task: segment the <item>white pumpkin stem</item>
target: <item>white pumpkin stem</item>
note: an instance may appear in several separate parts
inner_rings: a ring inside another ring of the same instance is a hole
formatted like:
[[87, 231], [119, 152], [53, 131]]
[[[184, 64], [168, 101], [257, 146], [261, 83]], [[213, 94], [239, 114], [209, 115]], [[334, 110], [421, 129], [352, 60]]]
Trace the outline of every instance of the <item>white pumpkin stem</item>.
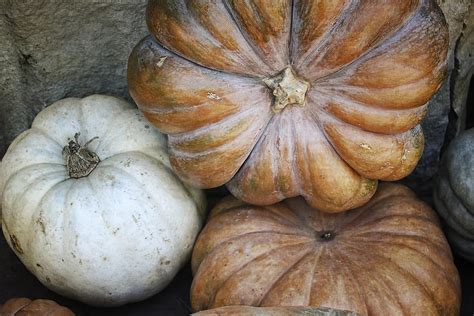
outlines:
[[281, 112], [287, 105], [296, 104], [294, 105], [304, 106], [305, 104], [306, 93], [309, 87], [309, 83], [295, 76], [295, 75], [290, 65], [274, 77], [263, 79], [263, 81], [269, 88], [273, 90], [274, 102], [271, 109], [276, 113]]
[[90, 143], [99, 137], [94, 137], [88, 141], [84, 145], [80, 145], [79, 141], [79, 137], [80, 133], [76, 133], [74, 136], [74, 140], [70, 140], [68, 144], [63, 149], [63, 155], [65, 155], [66, 161], [66, 166], [68, 173], [71, 178], [79, 178], [88, 176], [92, 171], [96, 168], [100, 161], [100, 159], [97, 154], [89, 150], [87, 147]]

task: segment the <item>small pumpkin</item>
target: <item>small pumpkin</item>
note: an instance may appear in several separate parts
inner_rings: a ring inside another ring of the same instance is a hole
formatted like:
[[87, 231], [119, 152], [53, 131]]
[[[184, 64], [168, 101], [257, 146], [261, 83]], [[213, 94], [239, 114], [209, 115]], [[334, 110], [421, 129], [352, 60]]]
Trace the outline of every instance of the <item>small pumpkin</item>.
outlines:
[[147, 11], [148, 27], [152, 35], [141, 41], [130, 55], [128, 66], [129, 91], [139, 108], [158, 129], [168, 135], [171, 163], [178, 176], [196, 187], [211, 188], [225, 184], [234, 196], [251, 204], [269, 205], [290, 197], [301, 195], [315, 208], [330, 212], [336, 212], [354, 208], [367, 202], [375, 192], [377, 179], [391, 181], [405, 177], [414, 169], [423, 151], [424, 137], [419, 123], [427, 112], [427, 102], [440, 86], [446, 74], [447, 65], [448, 31], [443, 15], [434, 0], [387, 1], [358, 1], [346, 0], [324, 1], [301, 0], [255, 1], [215, 1], [149, 0]]
[[219, 316], [221, 315], [226, 316], [230, 315], [253, 316], [325, 316], [357, 316], [358, 314], [349, 311], [337, 310], [329, 308], [301, 307], [262, 307], [240, 306], [227, 306], [199, 312], [191, 314], [195, 316]]
[[14, 298], [9, 300], [2, 305], [0, 305], [0, 315], [3, 316], [46, 316], [74, 316], [75, 314], [69, 309], [65, 307], [61, 306], [55, 302], [50, 300], [41, 299], [31, 300], [27, 298]]
[[331, 214], [318, 211], [312, 208], [301, 198], [293, 198], [271, 206], [253, 206], [229, 197], [214, 208], [210, 219], [198, 238], [193, 252], [192, 265], [194, 276], [191, 291], [191, 307], [196, 311], [231, 305], [268, 306], [319, 306], [352, 311], [365, 315], [458, 315], [460, 306], [460, 280], [447, 242], [440, 228], [438, 219], [434, 211], [421, 201], [406, 187], [394, 184], [382, 184], [372, 200], [362, 207], [343, 213]]
[[458, 135], [451, 143], [444, 154], [440, 165], [440, 169], [435, 181], [433, 196], [436, 208], [438, 212], [445, 222], [447, 227], [447, 236], [454, 250], [462, 256], [469, 260], [474, 262], [474, 127]]
[[71, 98], [58, 101], [46, 108], [37, 115], [30, 129], [19, 135], [10, 146], [2, 161], [0, 191], [2, 199], [2, 229], [7, 242], [27, 268], [48, 288], [68, 297], [94, 305], [113, 306], [141, 300], [157, 293], [169, 283], [190, 257], [194, 241], [202, 225], [205, 200], [203, 193], [184, 184], [172, 173], [167, 154], [165, 137], [150, 125], [139, 111], [127, 102], [110, 96], [94, 95], [83, 99]]

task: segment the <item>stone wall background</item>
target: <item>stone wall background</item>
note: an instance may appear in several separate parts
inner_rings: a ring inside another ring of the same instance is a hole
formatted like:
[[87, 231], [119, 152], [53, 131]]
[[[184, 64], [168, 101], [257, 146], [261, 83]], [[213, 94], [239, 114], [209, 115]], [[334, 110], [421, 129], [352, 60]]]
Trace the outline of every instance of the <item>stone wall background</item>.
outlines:
[[[147, 0], [0, 0], [0, 158], [14, 138], [21, 132], [29, 127], [36, 114], [46, 106], [64, 97], [81, 97], [95, 93], [118, 95], [130, 100], [126, 85], [126, 68], [127, 58], [134, 45], [147, 34], [144, 15]], [[449, 76], [437, 95], [430, 101], [429, 112], [423, 123], [426, 140], [424, 154], [415, 172], [404, 181], [424, 196], [429, 196], [431, 191], [431, 178], [436, 173], [441, 150], [456, 134], [466, 126], [467, 96], [474, 65], [474, 6], [471, 0], [437, 0], [447, 19], [450, 33]]]

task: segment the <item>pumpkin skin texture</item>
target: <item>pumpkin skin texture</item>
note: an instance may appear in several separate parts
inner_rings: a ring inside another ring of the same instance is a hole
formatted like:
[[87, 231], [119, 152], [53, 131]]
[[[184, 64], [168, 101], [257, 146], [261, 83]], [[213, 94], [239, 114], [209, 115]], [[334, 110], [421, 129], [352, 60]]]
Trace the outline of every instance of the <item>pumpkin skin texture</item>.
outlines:
[[440, 165], [440, 169], [435, 181], [433, 197], [437, 211], [444, 220], [447, 227], [447, 237], [455, 252], [474, 263], [474, 127], [460, 134], [452, 141], [444, 155]]
[[[37, 115], [30, 129], [19, 135], [10, 146], [2, 161], [2, 223], [3, 232], [8, 243], [26, 267], [48, 288], [65, 296], [96, 306], [114, 306], [141, 300], [155, 294], [165, 287], [189, 259], [194, 241], [202, 225], [206, 199], [201, 191], [187, 187], [172, 173], [167, 154], [165, 137], [150, 125], [137, 109], [125, 101], [110, 96], [94, 95], [82, 99], [70, 98], [58, 101], [46, 108]], [[69, 177], [63, 147], [68, 144], [78, 131], [81, 146], [94, 137], [99, 137], [88, 144], [87, 148], [99, 157], [100, 161], [89, 175], [77, 179]]]
[[448, 45], [447, 26], [443, 15], [434, 0], [374, 1], [339, 0], [335, 1], [284, 0], [272, 1], [220, 1], [150, 0], [147, 11], [148, 28], [152, 34], [137, 45], [129, 57], [128, 70], [129, 89], [140, 110], [161, 131], [168, 134], [170, 158], [174, 170], [185, 181], [199, 188], [211, 188], [225, 184], [234, 196], [251, 204], [269, 205], [287, 198], [301, 195], [312, 207], [329, 212], [338, 212], [354, 208], [367, 202], [375, 192], [378, 180], [392, 181], [405, 177], [413, 170], [423, 151], [424, 137], [419, 123], [426, 114], [428, 100], [439, 88], [446, 74], [446, 57]]
[[224, 307], [208, 310], [192, 314], [194, 316], [218, 316], [222, 315], [227, 316], [231, 315], [252, 316], [328, 316], [355, 316], [359, 315], [353, 312], [325, 308], [303, 307], [262, 307], [240, 306], [227, 306]]
[[226, 198], [212, 211], [210, 219], [198, 238], [193, 252], [192, 263], [194, 278], [191, 290], [191, 304], [195, 311], [231, 305], [270, 306], [320, 306], [353, 311], [362, 315], [458, 315], [460, 304], [460, 280], [449, 247], [439, 225], [438, 219], [434, 211], [416, 197], [413, 192], [404, 186], [383, 183], [372, 200], [362, 207], [343, 213], [331, 214], [314, 210], [300, 197], [289, 199], [271, 206], [252, 206], [231, 198]]
[[25, 298], [14, 298], [9, 300], [4, 304], [0, 306], [0, 315], [3, 316], [73, 316], [75, 315], [72, 311], [65, 307], [59, 305], [55, 302], [50, 300], [38, 299], [33, 301], [29, 299]]

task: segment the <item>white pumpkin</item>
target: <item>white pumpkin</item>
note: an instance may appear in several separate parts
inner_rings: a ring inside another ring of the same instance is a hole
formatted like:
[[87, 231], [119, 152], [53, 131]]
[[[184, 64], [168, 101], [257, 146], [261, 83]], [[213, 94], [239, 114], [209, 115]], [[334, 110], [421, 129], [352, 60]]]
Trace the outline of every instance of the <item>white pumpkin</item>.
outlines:
[[[205, 198], [201, 191], [187, 187], [172, 173], [168, 159], [165, 137], [154, 129], [138, 111], [125, 101], [110, 96], [94, 95], [83, 99], [71, 98], [58, 101], [38, 114], [30, 129], [19, 135], [11, 145], [3, 159], [0, 177], [0, 194], [3, 186], [2, 205], [2, 228], [8, 243], [28, 269], [47, 287], [63, 295], [97, 306], [115, 306], [144, 299], [158, 292], [166, 286], [189, 258], [196, 237], [204, 220]], [[78, 144], [83, 146], [90, 140], [86, 150], [73, 141], [75, 133], [79, 133]], [[72, 178], [66, 164], [69, 157], [69, 168], [76, 170]]]

